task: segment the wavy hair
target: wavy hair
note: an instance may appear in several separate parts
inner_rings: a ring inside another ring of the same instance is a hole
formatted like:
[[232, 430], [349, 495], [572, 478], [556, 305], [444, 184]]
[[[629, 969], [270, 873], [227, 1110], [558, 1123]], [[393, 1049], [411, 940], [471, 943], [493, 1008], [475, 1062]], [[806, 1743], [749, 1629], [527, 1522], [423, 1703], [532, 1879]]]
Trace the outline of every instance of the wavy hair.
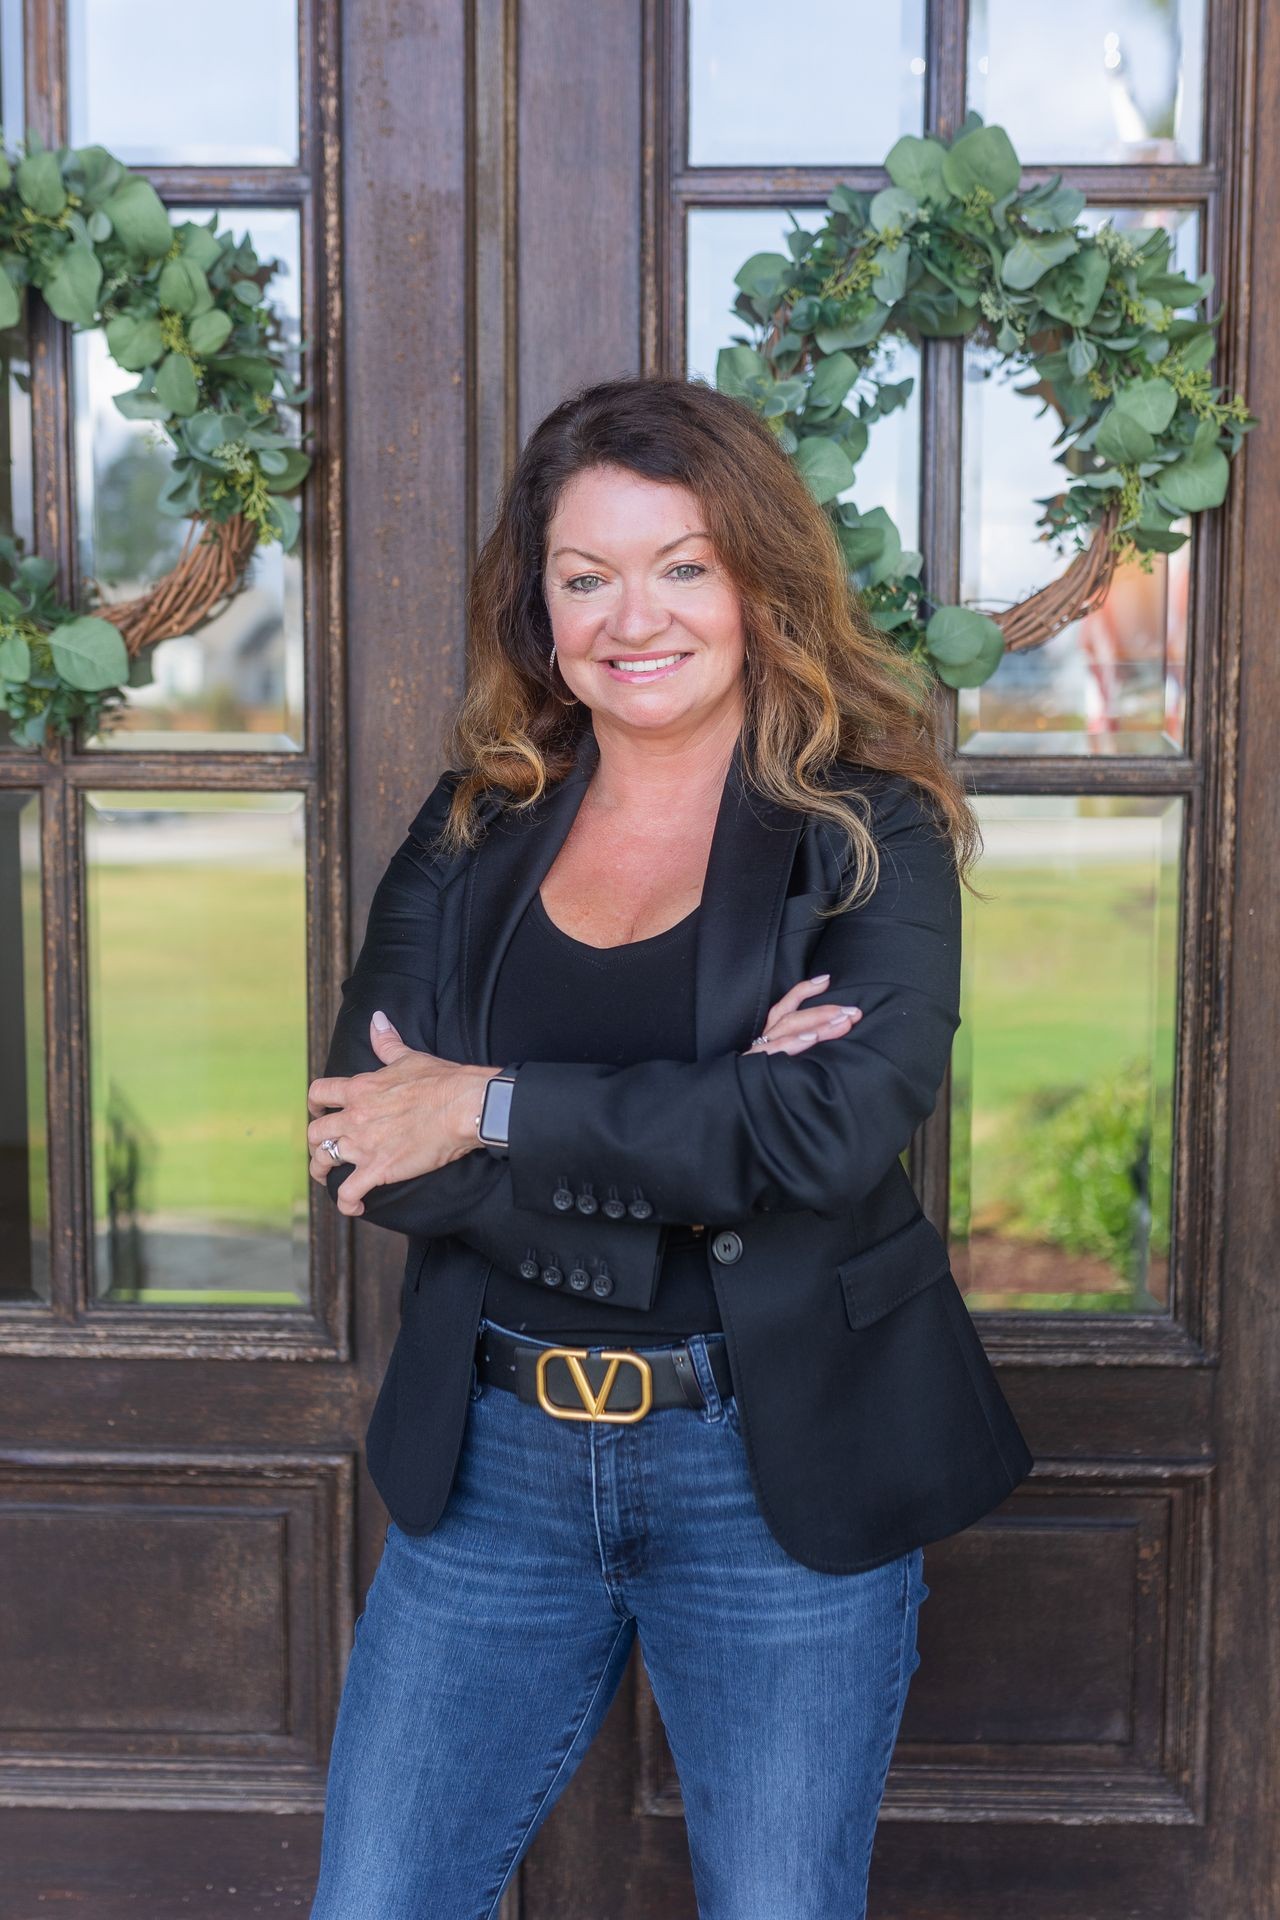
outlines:
[[876, 886], [879, 864], [864, 791], [836, 786], [840, 763], [851, 762], [913, 782], [947, 837], [964, 884], [981, 842], [978, 826], [962, 785], [943, 755], [931, 672], [879, 632], [850, 580], [834, 527], [770, 428], [747, 404], [696, 380], [658, 373], [589, 385], [559, 403], [532, 432], [508, 481], [468, 587], [467, 689], [448, 729], [448, 764], [461, 772], [438, 843], [448, 853], [477, 843], [485, 797], [515, 809], [530, 805], [569, 771], [589, 714], [549, 660], [553, 634], [543, 587], [548, 529], [564, 486], [583, 470], [611, 466], [686, 488], [697, 498], [717, 560], [739, 594], [746, 646], [743, 769], [747, 782], [782, 806], [824, 817], [847, 836], [854, 885], [832, 911], [844, 911]]

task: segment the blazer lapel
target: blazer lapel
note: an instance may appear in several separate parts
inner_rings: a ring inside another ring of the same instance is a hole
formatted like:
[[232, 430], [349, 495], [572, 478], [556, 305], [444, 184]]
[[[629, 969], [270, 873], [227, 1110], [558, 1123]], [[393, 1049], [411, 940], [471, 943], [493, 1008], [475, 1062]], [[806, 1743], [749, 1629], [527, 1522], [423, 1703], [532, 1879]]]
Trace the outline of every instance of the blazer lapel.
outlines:
[[[776, 932], [804, 817], [745, 788], [740, 734], [727, 773], [713, 833], [696, 944], [694, 1002], [697, 1059], [749, 1046], [767, 1013]], [[522, 816], [498, 812], [468, 865], [463, 908], [459, 1004], [466, 1059], [495, 1066], [489, 1055], [489, 1022], [499, 968], [516, 926], [567, 837], [599, 755], [594, 733], [588, 724], [580, 740], [574, 769]]]

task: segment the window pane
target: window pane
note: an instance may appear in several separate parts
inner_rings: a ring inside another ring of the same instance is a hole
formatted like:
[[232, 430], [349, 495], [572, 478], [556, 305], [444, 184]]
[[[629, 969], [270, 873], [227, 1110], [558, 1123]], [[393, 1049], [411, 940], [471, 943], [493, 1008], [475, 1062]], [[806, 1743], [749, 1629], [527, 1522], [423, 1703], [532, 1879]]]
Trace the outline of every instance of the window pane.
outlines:
[[215, 13], [194, 5], [174, 5], [171, 0], [68, 0], [70, 145], [101, 144], [122, 160], [140, 165], [267, 165], [296, 163], [298, 156], [298, 32], [295, 0], [221, 0]]
[[964, 898], [962, 1019], [953, 1052], [951, 1220], [971, 1309], [1160, 1312], [1168, 1306], [1180, 883], [1184, 802], [1159, 797], [984, 796], [975, 800], [986, 846], [973, 882], [988, 899]]
[[0, 1300], [50, 1299], [49, 1264], [40, 840], [40, 799], [36, 794], [0, 790], [0, 971]]
[[303, 799], [298, 794], [97, 793], [86, 796], [86, 839], [96, 1290], [99, 1299], [160, 1304], [295, 1305], [307, 1299], [308, 1179], [305, 1132], [307, 1065]]
[[[275, 543], [256, 549], [242, 590], [226, 608], [191, 635], [174, 638], [149, 651], [154, 683], [130, 690], [126, 706], [91, 746], [109, 748], [299, 749], [304, 743], [302, 540], [288, 556]], [[113, 404], [114, 396], [137, 385], [137, 377], [115, 366], [100, 332], [84, 332], [74, 338], [79, 552], [82, 577], [98, 581], [109, 604], [134, 597], [173, 566], [190, 523], [163, 515], [155, 502], [171, 470], [171, 444], [154, 423], [125, 420]], [[218, 213], [218, 231], [249, 236], [260, 260], [280, 262], [269, 289], [289, 342], [298, 341], [300, 301], [298, 216], [293, 211], [232, 209]], [[208, 222], [210, 209], [174, 208], [171, 217]]]
[[802, 32], [764, 0], [689, 0], [689, 161], [695, 165], [811, 165], [879, 163], [900, 135], [923, 130], [925, 40], [923, 0], [813, 0], [805, 9]]
[[[686, 294], [686, 361], [688, 374], [714, 383], [718, 351], [748, 330], [734, 310], [736, 273], [755, 252], [790, 253], [785, 239], [791, 228], [787, 210], [772, 208], [693, 209], [689, 212]], [[915, 347], [902, 340], [885, 340], [876, 369], [877, 377], [889, 381], [915, 381], [906, 404], [872, 427], [868, 446], [857, 466], [854, 483], [839, 498], [854, 501], [864, 513], [877, 505], [889, 511], [908, 549], [918, 547], [920, 430], [919, 355]], [[799, 206], [789, 211], [805, 230], [816, 231], [825, 218], [826, 209]]]
[[968, 104], [987, 122], [1003, 125], [1024, 163], [1195, 161], [1203, 157], [1204, 0], [1078, 0], [1069, 9], [1052, 0], [969, 0]]
[[[1152, 554], [1150, 573], [1134, 562], [1118, 570], [1107, 598], [1095, 612], [1039, 647], [1005, 655], [992, 679], [957, 696], [959, 744], [968, 754], [1165, 754], [1182, 752], [1186, 738], [1188, 600], [1192, 543], [1169, 556]], [[1061, 575], [1070, 560], [1070, 549], [1059, 555], [1037, 536], [1038, 501], [1065, 488], [1068, 476], [1054, 455], [1062, 418], [1037, 393], [1015, 391], [1032, 385], [1029, 374], [1001, 371], [995, 350], [971, 344], [965, 348], [961, 599], [990, 611], [1005, 609]], [[1093, 230], [1110, 216], [1117, 229], [1163, 224], [1172, 230], [1171, 271], [1198, 275], [1198, 216], [1185, 211], [1094, 210], [1081, 217]]]

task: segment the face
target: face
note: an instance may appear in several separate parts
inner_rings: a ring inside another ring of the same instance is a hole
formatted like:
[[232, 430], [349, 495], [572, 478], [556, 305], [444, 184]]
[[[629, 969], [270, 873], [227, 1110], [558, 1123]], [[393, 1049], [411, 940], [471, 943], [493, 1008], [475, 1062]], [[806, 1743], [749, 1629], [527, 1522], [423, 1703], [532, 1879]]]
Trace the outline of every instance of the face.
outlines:
[[724, 720], [739, 726], [745, 707], [743, 679], [745, 640], [737, 590], [718, 564], [695, 495], [679, 485], [652, 481], [619, 467], [598, 467], [577, 474], [564, 489], [549, 527], [544, 583], [559, 668], [568, 687], [593, 711], [593, 724], [676, 738]]

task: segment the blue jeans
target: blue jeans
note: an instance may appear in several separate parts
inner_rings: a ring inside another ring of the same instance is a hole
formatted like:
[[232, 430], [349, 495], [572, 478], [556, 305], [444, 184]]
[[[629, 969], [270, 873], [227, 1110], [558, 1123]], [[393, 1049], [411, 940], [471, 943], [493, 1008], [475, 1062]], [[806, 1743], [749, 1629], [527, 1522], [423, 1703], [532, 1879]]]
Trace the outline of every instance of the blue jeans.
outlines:
[[391, 1522], [350, 1653], [329, 1766], [320, 1876], [310, 1920], [490, 1920], [525, 1851], [584, 1756], [616, 1692], [636, 1634], [680, 1780], [700, 1920], [862, 1920], [875, 1824], [910, 1679], [918, 1664], [915, 1622], [925, 1594], [920, 1548], [865, 1573], [821, 1574], [791, 1557], [769, 1534], [750, 1485], [735, 1401], [718, 1396], [708, 1357], [709, 1334], [688, 1341], [708, 1406], [663, 1408], [630, 1425], [561, 1421], [474, 1375], [463, 1448], [448, 1506], [433, 1532], [411, 1536]]

